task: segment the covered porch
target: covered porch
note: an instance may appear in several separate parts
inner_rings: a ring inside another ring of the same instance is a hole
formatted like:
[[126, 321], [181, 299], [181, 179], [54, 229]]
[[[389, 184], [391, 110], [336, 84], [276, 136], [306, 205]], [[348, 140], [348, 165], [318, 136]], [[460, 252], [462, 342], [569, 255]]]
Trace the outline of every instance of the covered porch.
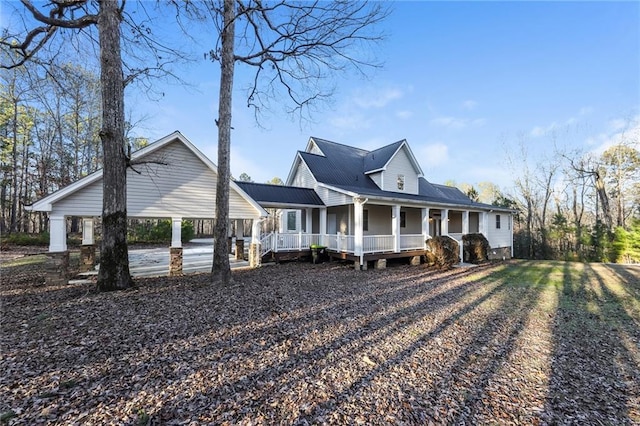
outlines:
[[[354, 261], [356, 267], [366, 269], [369, 261], [399, 257], [415, 258], [425, 254], [427, 240], [435, 236], [448, 236], [457, 241], [460, 248], [460, 258], [463, 258], [462, 236], [471, 233], [482, 233], [486, 235], [488, 216], [487, 212], [414, 205], [408, 205], [374, 202], [368, 199], [354, 198], [354, 204], [325, 207], [308, 208], [300, 210], [286, 209], [279, 211], [280, 227], [273, 232], [264, 233], [260, 239], [260, 252], [262, 257], [272, 254], [275, 259], [289, 255], [309, 255], [311, 245], [324, 246], [331, 257]], [[412, 263], [420, 260], [412, 259]]]

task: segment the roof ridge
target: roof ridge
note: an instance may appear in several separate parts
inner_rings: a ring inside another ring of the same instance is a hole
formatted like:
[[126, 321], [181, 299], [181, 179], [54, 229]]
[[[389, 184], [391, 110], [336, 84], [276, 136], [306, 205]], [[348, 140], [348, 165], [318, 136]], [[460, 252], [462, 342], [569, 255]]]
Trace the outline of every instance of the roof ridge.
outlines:
[[365, 152], [366, 153], [371, 152], [365, 149], [346, 144], [325, 139], [317, 137], [311, 136], [311, 139], [316, 140], [322, 141], [323, 142], [346, 147], [352, 149]]
[[369, 151], [369, 153], [375, 153], [378, 151], [396, 144], [401, 144], [407, 140], [405, 139], [401, 139], [403, 140], [396, 141], [375, 149], [376, 150]]

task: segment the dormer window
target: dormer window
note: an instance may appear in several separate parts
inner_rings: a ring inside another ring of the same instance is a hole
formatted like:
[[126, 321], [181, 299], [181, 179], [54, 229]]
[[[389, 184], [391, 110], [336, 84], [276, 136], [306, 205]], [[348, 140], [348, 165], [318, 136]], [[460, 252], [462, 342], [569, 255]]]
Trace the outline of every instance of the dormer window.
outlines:
[[405, 178], [406, 177], [402, 174], [399, 174], [397, 177], [397, 186], [398, 190], [404, 190]]

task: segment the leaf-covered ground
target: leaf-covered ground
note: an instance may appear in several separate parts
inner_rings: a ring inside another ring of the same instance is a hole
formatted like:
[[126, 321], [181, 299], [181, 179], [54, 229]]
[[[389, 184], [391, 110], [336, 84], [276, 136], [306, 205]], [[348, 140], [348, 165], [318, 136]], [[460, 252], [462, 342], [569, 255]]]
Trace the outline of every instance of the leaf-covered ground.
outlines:
[[206, 275], [139, 280], [137, 290], [101, 295], [89, 285], [37, 286], [40, 270], [31, 269], [32, 283], [25, 279], [27, 265], [2, 269], [0, 293], [2, 299], [0, 381], [0, 414], [8, 424], [324, 424], [480, 424], [640, 424], [640, 268], [568, 262], [513, 262], [439, 272], [420, 266], [398, 266], [382, 270], [356, 271], [336, 263], [320, 265], [292, 263], [234, 272], [234, 283], [229, 289], [210, 286]]

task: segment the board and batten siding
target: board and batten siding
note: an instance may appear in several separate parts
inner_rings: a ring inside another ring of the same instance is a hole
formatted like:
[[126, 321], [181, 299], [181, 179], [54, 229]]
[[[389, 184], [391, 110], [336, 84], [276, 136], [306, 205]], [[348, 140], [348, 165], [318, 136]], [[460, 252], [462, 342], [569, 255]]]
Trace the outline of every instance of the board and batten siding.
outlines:
[[[130, 169], [127, 170], [127, 212], [129, 217], [167, 218], [172, 217], [197, 218], [213, 218], [215, 211], [215, 197], [217, 178], [214, 172], [189, 149], [178, 140], [167, 145], [156, 152], [141, 160], [149, 162], [133, 166], [141, 175]], [[100, 216], [102, 211], [102, 178], [87, 187], [83, 188], [54, 204], [52, 213], [77, 216]], [[258, 211], [236, 191], [231, 188], [229, 199], [230, 217], [236, 219], [249, 219], [259, 217]]]
[[[506, 213], [489, 213], [488, 222], [488, 232], [487, 239], [491, 248], [511, 247], [512, 243], [511, 238], [511, 229], [512, 223], [511, 216]], [[496, 216], [500, 214], [500, 229], [497, 229], [496, 224]]]
[[[418, 194], [418, 175], [415, 170], [413, 165], [409, 158], [405, 149], [400, 149], [390, 161], [387, 166], [384, 172], [384, 185], [383, 189], [387, 191], [402, 192], [412, 194]], [[398, 175], [404, 175], [404, 190], [399, 190], [397, 185], [398, 179]]]

